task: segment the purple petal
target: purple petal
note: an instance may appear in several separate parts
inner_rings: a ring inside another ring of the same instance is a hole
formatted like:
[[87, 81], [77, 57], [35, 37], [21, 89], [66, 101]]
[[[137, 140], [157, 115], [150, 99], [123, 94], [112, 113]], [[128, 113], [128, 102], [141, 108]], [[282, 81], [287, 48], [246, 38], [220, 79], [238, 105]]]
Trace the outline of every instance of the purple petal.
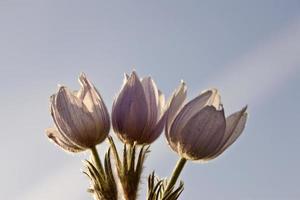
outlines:
[[57, 94], [53, 96], [51, 104], [51, 108], [54, 121], [57, 127], [62, 134], [67, 138], [76, 144], [83, 147], [90, 147], [90, 145], [94, 144], [94, 135], [96, 130], [94, 121], [84, 104], [75, 96], [67, 88], [62, 86], [59, 90]]
[[143, 87], [136, 73], [133, 72], [121, 90], [118, 96], [115, 100], [113, 104], [112, 113], [112, 121], [113, 127], [115, 131], [122, 140], [127, 141], [125, 140], [134, 141], [138, 139], [142, 133], [147, 122], [148, 111], [146, 99]]
[[144, 130], [144, 132], [147, 132], [151, 130], [156, 124], [158, 120], [158, 90], [154, 82], [151, 78], [152, 77], [144, 77], [141, 82], [143, 87], [146, 99], [148, 111], [148, 121], [146, 126]]
[[87, 78], [85, 74], [81, 74], [79, 78], [79, 80], [85, 93], [85, 94], [82, 100], [84, 104], [90, 113], [93, 118], [94, 119], [97, 131], [97, 134], [95, 134], [95, 140], [98, 143], [102, 142], [106, 137], [109, 131], [110, 127], [110, 121], [108, 112], [103, 100], [100, 94], [94, 86]]
[[215, 105], [214, 101], [215, 99], [219, 99], [218, 96], [219, 96], [217, 90], [213, 89], [206, 91], [202, 93], [197, 97], [192, 100], [183, 107], [177, 115], [172, 124], [170, 128], [170, 132], [173, 134], [176, 134], [176, 132], [181, 132], [182, 128], [186, 125], [188, 121], [202, 109], [207, 105]]
[[234, 113], [228, 117], [226, 119], [226, 129], [224, 137], [218, 149], [214, 154], [212, 158], [214, 158], [218, 156], [226, 150], [230, 145], [234, 143], [239, 136], [240, 136], [243, 131], [244, 130], [247, 119], [247, 113], [246, 111], [247, 107], [245, 107], [239, 111]]
[[207, 106], [202, 109], [189, 120], [179, 133], [178, 131], [170, 133], [171, 142], [175, 144], [176, 151], [180, 153], [183, 156], [189, 159], [194, 159], [196, 160], [204, 158], [216, 150], [222, 140], [225, 131], [226, 125], [224, 113], [223, 109], [221, 110], [216, 110], [216, 108], [212, 106]]
[[174, 92], [167, 106], [166, 123], [165, 130], [165, 134], [168, 140], [168, 137], [171, 125], [177, 114], [182, 106], [182, 105], [186, 98], [187, 90], [186, 84], [182, 81], [179, 86]]
[[74, 153], [79, 152], [84, 150], [84, 148], [82, 148], [73, 144], [69, 141], [65, 140], [67, 139], [63, 137], [56, 128], [48, 128], [47, 130], [46, 128], [46, 133], [49, 139], [64, 150], [69, 152], [73, 152]]
[[166, 112], [159, 120], [156, 125], [153, 129], [149, 135], [151, 136], [148, 139], [148, 144], [149, 144], [156, 140], [161, 134], [165, 125], [167, 114], [166, 116]]

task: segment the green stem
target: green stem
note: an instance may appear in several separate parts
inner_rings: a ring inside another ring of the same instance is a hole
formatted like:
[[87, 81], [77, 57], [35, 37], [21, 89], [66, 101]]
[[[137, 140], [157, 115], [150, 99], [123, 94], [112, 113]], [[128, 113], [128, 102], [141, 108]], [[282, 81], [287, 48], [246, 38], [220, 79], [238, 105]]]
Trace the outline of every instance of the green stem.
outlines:
[[101, 174], [105, 174], [104, 173], [103, 167], [101, 161], [99, 157], [98, 150], [97, 152], [96, 146], [92, 147], [91, 148], [92, 157], [94, 162], [94, 163], [99, 171], [100, 171]]
[[186, 159], [181, 157], [178, 161], [174, 169], [170, 179], [168, 182], [167, 186], [164, 192], [163, 197], [165, 197], [165, 194], [175, 185], [178, 178], [183, 168], [184, 167], [187, 160]]

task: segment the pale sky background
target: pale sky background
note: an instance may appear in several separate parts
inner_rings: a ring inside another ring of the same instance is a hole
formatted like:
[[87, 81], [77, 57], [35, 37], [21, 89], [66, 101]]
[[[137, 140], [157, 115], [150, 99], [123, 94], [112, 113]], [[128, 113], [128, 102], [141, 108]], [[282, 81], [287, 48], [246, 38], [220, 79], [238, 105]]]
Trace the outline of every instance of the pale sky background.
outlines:
[[[248, 103], [250, 116], [246, 129], [237, 142], [221, 156], [212, 162], [205, 164], [188, 162], [181, 177], [185, 183], [185, 189], [180, 199], [189, 200], [300, 200], [300, 135], [299, 131], [300, 109], [300, 0], [283, 0], [173, 1], [90, 1], [38, 0], [34, 1], [0, 0], [0, 36], [1, 132], [0, 199], [13, 200], [74, 200], [93, 199], [86, 192], [89, 183], [80, 170], [83, 166], [81, 162], [88, 154], [73, 155], [66, 154], [48, 141], [43, 130], [53, 124], [49, 112], [49, 96], [56, 91], [58, 83], [67, 85], [73, 89], [78, 89], [77, 76], [83, 71], [98, 87], [110, 111], [112, 101], [121, 85], [124, 71], [129, 73], [134, 67], [140, 76], [151, 75], [159, 87], [168, 97], [181, 79], [186, 80], [189, 99], [208, 87], [216, 87], [220, 89], [226, 113], [230, 114]], [[162, 177], [170, 175], [178, 156], [169, 149], [163, 134], [152, 147], [152, 153], [147, 160], [144, 178], [154, 169]], [[145, 191], [141, 190], [139, 199], [145, 199]], [[99, 150], [103, 156], [104, 145], [99, 145]], [[142, 186], [146, 188], [146, 178]]]

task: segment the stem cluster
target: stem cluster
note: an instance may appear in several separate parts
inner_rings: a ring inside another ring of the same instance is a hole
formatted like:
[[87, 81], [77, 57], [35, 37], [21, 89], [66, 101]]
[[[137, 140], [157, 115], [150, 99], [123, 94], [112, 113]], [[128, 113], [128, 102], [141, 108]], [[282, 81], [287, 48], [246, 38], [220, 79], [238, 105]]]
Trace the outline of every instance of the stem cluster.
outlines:
[[[138, 195], [138, 190], [146, 156], [149, 152], [149, 146], [139, 146], [135, 144], [124, 144], [122, 156], [120, 156], [113, 140], [110, 136], [109, 141], [110, 146], [106, 154], [105, 153], [104, 166], [102, 163], [98, 153], [96, 147], [92, 147], [91, 150], [92, 161], [86, 161], [85, 164], [87, 170], [83, 172], [91, 179], [91, 188], [87, 191], [93, 193], [95, 200], [118, 200], [119, 196], [122, 196], [126, 200], [136, 200]], [[187, 160], [183, 158], [180, 158], [175, 167], [169, 179], [160, 179], [156, 177], [154, 172], [149, 175], [148, 180], [148, 185], [147, 200], [177, 200], [183, 189], [183, 182], [181, 182], [177, 188], [175, 186], [178, 178]], [[116, 173], [113, 172], [111, 161], [111, 154], [112, 152], [116, 168]], [[117, 183], [119, 180], [122, 190], [122, 195], [118, 191]]]

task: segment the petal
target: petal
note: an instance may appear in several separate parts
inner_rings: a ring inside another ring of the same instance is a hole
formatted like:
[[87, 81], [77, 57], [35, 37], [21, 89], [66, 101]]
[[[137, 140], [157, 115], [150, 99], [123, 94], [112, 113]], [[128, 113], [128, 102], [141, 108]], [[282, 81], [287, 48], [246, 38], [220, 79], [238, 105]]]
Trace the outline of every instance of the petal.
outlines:
[[140, 143], [143, 144], [150, 144], [156, 140], [160, 135], [162, 132], [165, 125], [166, 120], [167, 116], [167, 112], [163, 110], [166, 109], [164, 105], [165, 105], [165, 101], [164, 96], [160, 90], [158, 90], [158, 96], [159, 94], [158, 103], [158, 114], [159, 118], [155, 125], [151, 127], [151, 129], [144, 132], [142, 137], [141, 138]]
[[158, 101], [158, 114], [159, 118], [161, 118], [166, 109], [165, 102], [165, 97], [163, 93], [159, 90], [158, 91], [158, 96], [159, 94]]
[[182, 106], [182, 105], [186, 98], [187, 90], [186, 84], [182, 81], [179, 86], [173, 93], [172, 97], [170, 99], [167, 104], [167, 113], [166, 120], [165, 133], [168, 140], [169, 131], [171, 126], [171, 125], [177, 114]]
[[223, 138], [226, 126], [225, 118], [223, 109], [218, 111], [214, 106], [206, 106], [202, 109], [189, 120], [183, 128], [181, 132], [171, 132], [170, 135], [173, 141], [173, 143], [177, 143], [177, 150], [185, 157], [189, 159], [196, 159], [196, 160], [204, 158], [216, 150]]
[[222, 109], [221, 100], [220, 94], [219, 93], [217, 89], [213, 88], [209, 90], [209, 91], [213, 92], [212, 93], [207, 103], [207, 105], [211, 105], [215, 107], [218, 110]]
[[77, 97], [78, 99], [83, 100], [85, 95], [86, 91], [84, 88], [80, 88], [78, 91], [74, 91], [73, 94], [73, 95]]
[[214, 99], [218, 99], [217, 90], [213, 89], [202, 92], [198, 97], [197, 97], [192, 100], [183, 107], [178, 114], [175, 119], [171, 127], [171, 132], [175, 134], [177, 134], [174, 132], [181, 132], [181, 130], [191, 118], [207, 105], [214, 105], [215, 108], [216, 103], [219, 103]]
[[112, 122], [115, 132], [119, 133], [118, 136], [123, 140], [127, 140], [134, 141], [138, 139], [142, 133], [147, 122], [148, 111], [147, 107], [147, 103], [143, 87], [136, 73], [133, 72], [121, 90], [118, 96], [115, 100], [113, 104], [112, 113]]
[[148, 121], [146, 126], [144, 130], [144, 132], [146, 132], [153, 128], [155, 125], [157, 121], [158, 115], [158, 100], [159, 96], [157, 87], [151, 77], [146, 77], [142, 79], [141, 83], [143, 87], [146, 99], [148, 111]]
[[131, 77], [126, 73], [124, 73], [123, 76], [123, 81], [121, 89], [122, 90], [128, 81], [128, 79]]
[[51, 128], [46, 129], [46, 133], [49, 139], [64, 150], [70, 152], [76, 153], [77, 152], [83, 151], [84, 149], [77, 146], [65, 140], [62, 135], [61, 135], [57, 129], [53, 127]]
[[148, 135], [146, 142], [148, 144], [150, 144], [156, 140], [161, 134], [165, 125], [167, 114], [166, 116], [166, 112], [159, 120], [155, 126], [152, 130]]
[[129, 79], [129, 75], [126, 73], [124, 73], [124, 81], [122, 82], [126, 83], [128, 80]]
[[98, 134], [95, 134], [95, 141], [98, 141], [98, 143], [102, 142], [106, 137], [109, 131], [110, 127], [110, 121], [108, 112], [103, 100], [102, 99], [100, 94], [94, 86], [87, 78], [83, 73], [79, 76], [79, 81], [82, 86], [82, 90], [85, 91], [82, 99], [84, 104], [90, 113], [93, 118], [94, 119], [97, 131]]
[[234, 143], [239, 136], [240, 136], [243, 131], [244, 130], [247, 119], [247, 111], [246, 113], [247, 106], [245, 107], [239, 111], [234, 113], [228, 117], [226, 119], [226, 129], [224, 137], [217, 151], [213, 156], [213, 158], [217, 157], [218, 156], [226, 150], [230, 145]]
[[84, 104], [75, 96], [74, 96], [72, 92], [65, 87], [61, 86], [59, 89], [58, 93], [51, 98], [51, 108], [54, 121], [59, 131], [67, 138], [76, 144], [82, 147], [89, 147], [94, 144], [94, 136], [96, 129], [94, 121]]

